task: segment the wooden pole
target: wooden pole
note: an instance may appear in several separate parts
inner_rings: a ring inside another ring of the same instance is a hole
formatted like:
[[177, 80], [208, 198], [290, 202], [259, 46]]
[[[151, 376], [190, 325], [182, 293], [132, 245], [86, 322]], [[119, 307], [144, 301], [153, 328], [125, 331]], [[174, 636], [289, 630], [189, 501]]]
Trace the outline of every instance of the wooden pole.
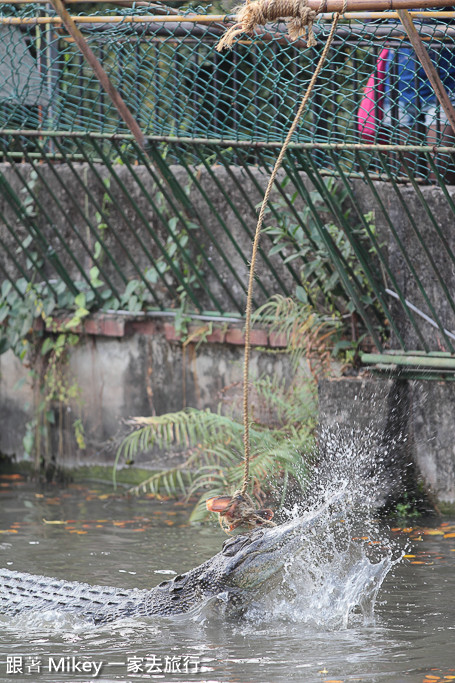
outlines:
[[442, 108], [445, 113], [453, 131], [455, 131], [455, 111], [451, 101], [435, 67], [432, 62], [425, 46], [422, 41], [416, 28], [407, 10], [398, 10], [399, 17], [402, 24], [405, 29], [416, 55], [420, 62], [435, 92], [437, 98]]
[[130, 130], [139, 146], [143, 149], [145, 148], [145, 138], [138, 124], [121, 96], [110, 80], [104, 69], [91, 49], [61, 0], [49, 0], [64, 24], [68, 32], [72, 37], [83, 55], [92, 68], [101, 85], [106, 92], [122, 118]]
[[[412, 9], [442, 7], [447, 6], [447, 0], [348, 0], [347, 7], [347, 11], [385, 11], [403, 9]], [[112, 0], [112, 4], [132, 4], [145, 7], [148, 6], [159, 14], [164, 11], [167, 14], [171, 12], [178, 14], [177, 10], [168, 7], [164, 8], [151, 2], [140, 0], [136, 2], [133, 0]], [[343, 4], [343, 0], [325, 0], [320, 13], [332, 13], [342, 9]], [[2, 5], [15, 4], [47, 4], [50, 0], [3, 0]], [[319, 9], [320, 5], [319, 0], [308, 0], [308, 6], [312, 9]], [[230, 14], [226, 13], [219, 15], [199, 15], [202, 16], [214, 17], [218, 21]], [[84, 0], [88, 3], [93, 4], [102, 4], [102, 0]], [[80, 4], [82, 0], [65, 0], [69, 4]], [[203, 0], [208, 2], [213, 0]]]
[[[414, 9], [442, 7], [446, 7], [448, 3], [444, 0], [347, 0], [346, 12], [363, 11], [380, 11], [408, 9]], [[328, 12], [340, 12], [343, 8], [343, 0], [324, 0], [321, 8], [320, 0], [308, 0], [308, 6], [312, 9], [319, 10], [319, 13]]]
[[[228, 24], [236, 22], [236, 15], [201, 15], [197, 14], [185, 15], [90, 15], [86, 16], [76, 15], [69, 15], [75, 23], [84, 24], [98, 24], [96, 25], [127, 23], [139, 24], [158, 23], [177, 23], [220, 24], [224, 30]], [[0, 16], [0, 25], [21, 25], [52, 24], [58, 27], [63, 23], [61, 17], [51, 16]], [[346, 19], [358, 19], [367, 21], [373, 19], [381, 19], [386, 20], [398, 18], [398, 12], [394, 10], [388, 11], [371, 9], [367, 11], [348, 11], [342, 17]], [[410, 11], [411, 16], [422, 18], [442, 19], [455, 18], [455, 11], [418, 11]], [[329, 10], [317, 16], [330, 20], [333, 13]], [[439, 0], [432, 3], [433, 8]], [[6, 2], [2, 4], [15, 4]], [[51, 0], [45, 0], [46, 4]], [[408, 5], [413, 4], [409, 0]], [[26, 0], [27, 4], [31, 0]]]

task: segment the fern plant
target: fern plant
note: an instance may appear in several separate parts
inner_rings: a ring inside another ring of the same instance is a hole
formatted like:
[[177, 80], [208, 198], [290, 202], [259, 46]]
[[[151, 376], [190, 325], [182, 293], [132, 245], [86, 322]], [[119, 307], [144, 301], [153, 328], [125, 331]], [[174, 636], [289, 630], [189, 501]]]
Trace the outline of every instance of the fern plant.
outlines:
[[334, 346], [343, 330], [343, 325], [338, 314], [326, 315], [320, 315], [309, 302], [287, 297], [278, 294], [273, 296], [254, 313], [253, 320], [267, 325], [269, 332], [284, 336], [287, 349], [293, 363], [293, 367], [297, 369], [303, 357], [306, 359], [310, 370], [315, 379], [322, 375], [327, 374], [330, 369]]
[[[164, 490], [168, 496], [200, 497], [191, 515], [191, 521], [200, 521], [206, 517], [205, 501], [208, 497], [230, 493], [241, 486], [243, 474], [243, 424], [235, 414], [235, 407], [226, 402], [217, 411], [188, 409], [159, 416], [131, 418], [128, 425], [134, 429], [123, 441], [117, 453], [114, 472], [121, 461], [131, 462], [137, 454], [155, 446], [161, 449], [178, 448], [185, 454], [183, 464], [153, 474], [132, 491], [136, 493], [148, 491], [155, 495]], [[256, 407], [250, 432], [251, 450], [250, 473], [252, 494], [261, 504], [267, 496], [279, 491], [283, 501], [291, 481], [303, 487], [312, 457], [316, 419], [316, 390], [313, 378], [302, 378], [289, 387], [283, 382], [266, 376], [252, 383]]]

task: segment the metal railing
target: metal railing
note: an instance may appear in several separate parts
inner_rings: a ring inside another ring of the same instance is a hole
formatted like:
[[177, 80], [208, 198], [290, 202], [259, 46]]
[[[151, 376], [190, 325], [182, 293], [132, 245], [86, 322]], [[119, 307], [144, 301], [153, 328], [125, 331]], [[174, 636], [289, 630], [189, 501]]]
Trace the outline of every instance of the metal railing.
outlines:
[[[117, 10], [114, 16], [97, 13], [79, 17], [85, 38], [123, 98], [145, 134], [182, 137], [273, 142], [283, 140], [294, 114], [296, 105], [309, 80], [327, 35], [328, 22], [323, 20], [315, 27], [319, 45], [311, 49], [286, 40], [283, 26], [277, 26], [271, 40], [243, 40], [234, 50], [217, 53], [215, 47], [223, 31], [222, 23], [201, 15], [198, 21], [186, 21], [169, 16], [150, 16], [145, 8]], [[6, 4], [0, 27], [4, 56], [0, 55], [0, 128], [124, 134], [128, 130], [73, 41], [54, 23], [59, 18], [32, 4], [13, 9]], [[295, 142], [362, 143], [357, 123], [357, 113], [365, 83], [374, 70], [378, 55], [384, 46], [390, 48], [389, 63], [388, 126], [378, 126], [376, 143], [426, 145], [422, 123], [418, 117], [414, 126], [406, 131], [399, 125], [403, 115], [397, 87], [399, 55], [408, 45], [404, 32], [396, 20], [373, 22], [358, 18], [341, 25], [307, 113], [295, 137]], [[452, 50], [455, 31], [447, 18], [440, 21], [417, 18], [418, 29], [437, 63], [444, 50]], [[414, 64], [407, 69], [413, 72], [411, 87], [418, 103], [423, 81], [419, 68]], [[346, 172], [359, 171], [353, 154], [345, 150], [342, 162]], [[451, 65], [444, 62], [440, 67], [442, 79], [452, 78]], [[428, 177], [429, 171], [425, 164], [417, 164], [414, 171], [422, 178]], [[433, 113], [436, 128], [441, 129], [441, 113], [438, 104]], [[370, 154], [371, 169], [382, 176], [383, 172]], [[320, 152], [320, 165], [327, 165], [330, 161]], [[52, 151], [42, 139], [43, 151]]]
[[[93, 17], [83, 32], [147, 136], [145, 151], [134, 141], [71, 41], [50, 23], [28, 24], [25, 19], [43, 15], [30, 7], [15, 16], [25, 22], [2, 25], [16, 42], [0, 83], [0, 247], [5, 300], [14, 293], [22, 297], [31, 288], [59, 308], [82, 292], [93, 307], [157, 311], [183, 310], [209, 316], [243, 317], [251, 240], [265, 181], [321, 47], [306, 52], [285, 40], [264, 42], [248, 40], [221, 57], [213, 48], [223, 29], [218, 24], [151, 22], [106, 24]], [[283, 174], [277, 182], [262, 243], [255, 292], [256, 307], [277, 293], [290, 296], [310, 278], [309, 297], [316, 302], [322, 297], [342, 317], [358, 313], [364, 330], [382, 357], [391, 346], [405, 353], [419, 350], [431, 358], [455, 353], [454, 244], [449, 226], [455, 212], [455, 200], [446, 180], [455, 163], [453, 146], [429, 145], [420, 120], [406, 138], [392, 125], [385, 145], [379, 131], [373, 145], [361, 141], [356, 117], [363, 88], [384, 43], [391, 49], [389, 79], [397, 80], [396, 56], [404, 44], [402, 31], [392, 22], [374, 24], [359, 20], [342, 24], [306, 117], [287, 154]], [[420, 29], [432, 50], [454, 43], [451, 25], [423, 22]], [[397, 123], [402, 112], [392, 87], [389, 93], [391, 121]], [[19, 45], [26, 57], [15, 81], [11, 66]], [[285, 246], [277, 243], [277, 226], [289, 234]], [[323, 21], [316, 30], [322, 46], [327, 28]], [[441, 134], [440, 110], [435, 106], [434, 119]]]

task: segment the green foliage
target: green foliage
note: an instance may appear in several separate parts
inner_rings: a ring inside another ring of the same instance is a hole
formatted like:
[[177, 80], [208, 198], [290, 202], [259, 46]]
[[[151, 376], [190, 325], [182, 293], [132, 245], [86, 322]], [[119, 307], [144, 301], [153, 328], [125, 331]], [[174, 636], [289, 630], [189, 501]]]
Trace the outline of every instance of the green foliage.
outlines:
[[[189, 231], [197, 229], [197, 225], [188, 218], [174, 216], [163, 193], [156, 192], [155, 199], [161, 219], [165, 223], [167, 237], [162, 254], [156, 258], [140, 277], [129, 281], [123, 292], [116, 296], [103, 280], [102, 268], [105, 252], [103, 244], [109, 229], [109, 214], [113, 202], [111, 189], [112, 175], [103, 178], [103, 193], [99, 209], [95, 213], [95, 221], [99, 237], [94, 243], [93, 263], [85, 279], [74, 281], [59, 269], [60, 278], [46, 279], [47, 265], [43, 257], [43, 248], [35, 243], [38, 238], [34, 225], [39, 213], [35, 196], [40, 179], [36, 170], [32, 169], [20, 192], [24, 223], [29, 232], [16, 251], [26, 270], [34, 274], [30, 279], [4, 280], [0, 290], [0, 354], [10, 349], [28, 368], [35, 389], [34, 416], [27, 425], [23, 440], [25, 456], [30, 459], [34, 453], [37, 468], [51, 452], [49, 425], [56, 423], [55, 410], [67, 419], [70, 411], [63, 411], [62, 406], [68, 408], [79, 401], [79, 387], [70, 377], [67, 367], [68, 352], [78, 341], [84, 320], [91, 312], [123, 309], [135, 314], [157, 304], [153, 294], [170, 286], [177, 291], [176, 326], [184, 335], [188, 325], [186, 288], [190, 286], [196, 292], [201, 274], [201, 256], [193, 257], [189, 249]], [[80, 418], [76, 417], [72, 425], [78, 448], [85, 448], [84, 430]], [[180, 189], [188, 195], [192, 184], [189, 180], [187, 186]], [[57, 325], [53, 322], [56, 317], [64, 320]], [[59, 437], [59, 452], [63, 447]], [[123, 163], [119, 156], [115, 163]]]
[[[324, 180], [331, 199], [332, 211], [328, 211], [326, 201], [316, 189], [308, 192], [310, 200], [300, 207], [299, 203], [300, 193], [296, 191], [288, 197], [288, 201], [281, 197], [274, 201], [273, 223], [269, 223], [263, 230], [273, 238], [273, 246], [268, 254], [283, 253], [285, 263], [291, 262], [302, 263], [301, 272], [302, 284], [296, 288], [296, 298], [303, 304], [310, 304], [321, 315], [336, 315], [340, 317], [355, 310], [354, 305], [344, 287], [340, 274], [334, 264], [330, 250], [333, 249], [345, 263], [345, 269], [361, 283], [363, 292], [361, 299], [365, 305], [373, 304], [373, 293], [354, 250], [353, 243], [368, 252], [370, 248], [370, 240], [364, 226], [352, 226], [349, 239], [339, 225], [333, 222], [332, 214], [345, 221], [349, 221], [351, 210], [346, 205], [347, 192], [338, 185], [333, 177]], [[375, 230], [373, 213], [370, 212], [363, 217], [374, 235]], [[282, 183], [283, 189], [291, 182], [287, 176]], [[271, 208], [266, 211], [271, 218]]]
[[405, 492], [401, 501], [398, 503], [396, 505], [395, 511], [398, 518], [409, 519], [414, 519], [422, 516], [418, 508], [418, 504], [416, 500], [406, 492]]
[[316, 377], [322, 373], [328, 372], [335, 340], [339, 338], [342, 331], [342, 324], [338, 316], [334, 314], [330, 316], [321, 316], [308, 301], [304, 302], [280, 295], [275, 295], [255, 312], [253, 319], [268, 326], [269, 333], [284, 335], [287, 349], [291, 356], [294, 368], [298, 369], [302, 356], [306, 358], [313, 373]]
[[[52, 315], [59, 310], [69, 312], [71, 316], [64, 326], [64, 332], [69, 331], [80, 324], [83, 319], [89, 314], [89, 308], [94, 300], [94, 293], [88, 290], [86, 283], [77, 282], [73, 284], [77, 290], [81, 290], [77, 295], [70, 292], [65, 282], [61, 280], [53, 281], [54, 294], [46, 283], [34, 284], [21, 278], [14, 282], [7, 280], [2, 283], [0, 294], [0, 336], [2, 353], [10, 348], [20, 359], [24, 360], [30, 348], [29, 337], [35, 326], [35, 321], [40, 320], [52, 330]], [[51, 340], [45, 342], [45, 349], [50, 348]], [[83, 291], [86, 285], [88, 291]]]
[[[379, 334], [383, 335], [386, 328], [383, 319], [383, 314], [374, 294], [371, 283], [364, 271], [357, 253], [363, 253], [365, 260], [375, 260], [370, 234], [375, 235], [374, 212], [364, 214], [362, 224], [356, 225], [352, 219], [350, 206], [346, 206], [347, 192], [333, 177], [324, 180], [330, 199], [330, 212], [326, 200], [318, 190], [308, 190], [309, 200], [300, 205], [301, 193], [296, 191], [285, 199], [281, 197], [274, 203], [273, 222], [263, 229], [274, 239], [270, 254], [281, 253], [285, 263], [301, 264], [301, 284], [296, 287], [294, 299], [286, 299], [280, 296], [274, 297], [256, 312], [256, 319], [271, 323], [274, 332], [285, 334], [290, 349], [297, 360], [305, 352], [308, 359], [319, 357], [318, 365], [323, 367], [329, 362], [330, 348], [332, 356], [341, 358], [346, 364], [355, 364], [358, 359], [358, 351], [368, 336], [362, 320], [357, 314], [354, 302], [342, 278], [346, 276], [351, 283], [355, 282], [359, 298], [363, 306], [375, 310]], [[343, 277], [337, 268], [333, 254], [342, 262]], [[285, 189], [291, 180], [287, 176], [281, 184]], [[342, 224], [350, 226], [348, 236], [342, 228]], [[337, 223], [333, 223], [333, 216], [337, 216]], [[267, 214], [272, 217], [270, 207]]]
[[[63, 415], [71, 405], [78, 404], [80, 391], [77, 384], [67, 371], [67, 351], [77, 344], [79, 337], [72, 332], [89, 313], [87, 306], [87, 293], [71, 294], [63, 281], [53, 281], [53, 293], [45, 283], [34, 284], [22, 278], [15, 282], [3, 281], [0, 294], [0, 353], [9, 349], [29, 368], [28, 374], [35, 388], [35, 415], [27, 424], [23, 439], [24, 459], [35, 458], [36, 470], [56, 460], [56, 454], [52, 452], [49, 428], [56, 423], [56, 410], [59, 415], [59, 428], [61, 436]], [[72, 423], [79, 448], [85, 448], [84, 429], [79, 417]], [[71, 314], [58, 330], [51, 316], [57, 309], [65, 309]], [[58, 439], [59, 456], [63, 453], [62, 436]], [[43, 325], [50, 333], [44, 337], [40, 329]], [[26, 239], [24, 249], [31, 243]]]
[[[200, 521], [207, 516], [204, 501], [209, 497], [232, 492], [240, 486], [243, 478], [243, 425], [230, 409], [214, 411], [189, 409], [160, 416], [134, 418], [128, 422], [134, 429], [124, 440], [117, 453], [114, 472], [121, 461], [131, 464], [138, 453], [144, 452], [155, 446], [164, 450], [177, 447], [186, 456], [183, 464], [154, 474], [132, 491], [149, 491], [157, 496], [163, 491], [169, 496], [200, 497], [191, 516], [192, 521]], [[303, 487], [314, 443], [314, 430], [316, 422], [316, 406], [315, 385], [313, 381], [302, 377], [290, 387], [275, 379], [265, 377], [253, 382], [257, 408], [250, 428], [251, 452], [250, 472], [252, 493], [260, 502], [265, 496], [279, 492], [283, 500], [290, 480]]]

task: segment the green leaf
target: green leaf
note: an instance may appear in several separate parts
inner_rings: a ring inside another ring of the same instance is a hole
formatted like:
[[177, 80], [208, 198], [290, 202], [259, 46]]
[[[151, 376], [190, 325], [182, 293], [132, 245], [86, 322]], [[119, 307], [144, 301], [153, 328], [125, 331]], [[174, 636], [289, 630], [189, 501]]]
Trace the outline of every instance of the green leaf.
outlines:
[[85, 294], [82, 292], [75, 297], [74, 302], [77, 307], [80, 308], [84, 309], [86, 305], [86, 298]]
[[148, 281], [152, 284], [156, 284], [159, 278], [159, 276], [158, 272], [156, 268], [148, 268], [145, 273], [145, 276]]
[[16, 286], [23, 295], [27, 290], [29, 283], [28, 281], [23, 278], [19, 278], [16, 282]]
[[56, 350], [64, 347], [66, 339], [66, 335], [62, 333], [63, 334], [59, 334], [55, 342], [54, 347]]
[[5, 280], [2, 284], [1, 291], [2, 298], [6, 298], [12, 288], [12, 284], [9, 280]]
[[179, 218], [175, 216], [171, 218], [170, 218], [168, 222], [168, 225], [171, 231], [175, 231], [175, 230], [177, 227], [179, 222]]
[[139, 284], [140, 284], [138, 280], [130, 280], [122, 296], [122, 302], [126, 302], [136, 290], [137, 289]]
[[49, 337], [47, 337], [44, 341], [41, 348], [41, 355], [45, 355], [51, 350], [54, 348], [54, 342], [53, 338]]
[[96, 266], [91, 267], [89, 273], [90, 279], [91, 281], [97, 279], [99, 275], [99, 268]]
[[141, 305], [136, 295], [132, 295], [128, 300], [127, 304], [128, 308], [129, 311], [134, 312], [141, 310]]
[[297, 286], [296, 289], [296, 296], [299, 301], [303, 303], [308, 303], [308, 296], [306, 290], [301, 286]]
[[0, 337], [0, 355], [6, 352], [10, 347], [9, 341], [8, 341], [7, 337], [2, 337], [4, 336]]
[[4, 320], [5, 321], [9, 314], [10, 310], [9, 306], [4, 304], [0, 305], [0, 322], [1, 324]]
[[271, 248], [269, 252], [269, 256], [273, 256], [273, 255], [282, 251], [283, 247], [284, 246], [280, 243]]
[[94, 246], [94, 259], [97, 260], [100, 258], [102, 247], [100, 242], [98, 241], [97, 241]]

